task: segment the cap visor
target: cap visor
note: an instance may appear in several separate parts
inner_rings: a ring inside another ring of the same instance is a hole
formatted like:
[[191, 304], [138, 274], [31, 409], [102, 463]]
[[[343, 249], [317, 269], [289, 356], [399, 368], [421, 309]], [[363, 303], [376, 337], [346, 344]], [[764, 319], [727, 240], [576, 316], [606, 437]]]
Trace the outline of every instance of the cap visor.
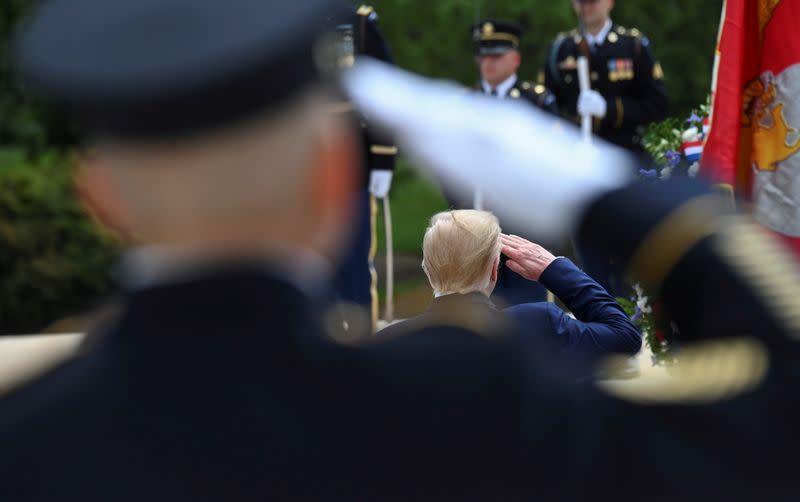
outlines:
[[481, 56], [502, 55], [514, 49], [511, 47], [480, 47], [477, 51], [477, 55]]

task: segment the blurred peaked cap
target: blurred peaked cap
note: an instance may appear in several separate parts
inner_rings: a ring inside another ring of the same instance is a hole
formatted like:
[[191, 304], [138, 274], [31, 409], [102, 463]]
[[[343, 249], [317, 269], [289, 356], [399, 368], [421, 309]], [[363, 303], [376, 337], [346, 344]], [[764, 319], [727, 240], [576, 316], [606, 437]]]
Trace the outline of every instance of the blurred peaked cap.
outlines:
[[508, 21], [489, 19], [483, 19], [471, 26], [472, 39], [474, 44], [476, 55], [482, 55], [501, 54], [510, 50], [519, 48], [522, 33], [522, 29], [518, 24]]
[[150, 138], [184, 134], [225, 125], [285, 101], [320, 77], [314, 59], [316, 46], [329, 19], [340, 16], [347, 7], [336, 0], [299, 0], [294, 2], [266, 0], [53, 0], [42, 4], [22, 27], [15, 46], [17, 70], [24, 86], [61, 104], [81, 118], [90, 130], [125, 138]]

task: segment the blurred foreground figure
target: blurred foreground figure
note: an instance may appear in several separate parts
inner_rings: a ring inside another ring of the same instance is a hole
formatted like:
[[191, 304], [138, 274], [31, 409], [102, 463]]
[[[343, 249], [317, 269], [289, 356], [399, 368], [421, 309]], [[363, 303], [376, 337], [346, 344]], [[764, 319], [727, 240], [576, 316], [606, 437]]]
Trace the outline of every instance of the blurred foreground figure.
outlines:
[[[489, 212], [473, 210], [456, 210], [436, 214], [432, 218], [423, 240], [423, 268], [434, 291], [434, 298], [428, 310], [419, 316], [390, 326], [381, 331], [382, 336], [413, 332], [430, 324], [454, 324], [475, 323], [479, 330], [484, 325], [512, 323], [520, 333], [527, 333], [553, 345], [556, 350], [583, 356], [612, 353], [636, 354], [641, 349], [641, 335], [618, 304], [603, 288], [564, 257], [556, 257], [544, 248], [517, 236], [503, 235], [496, 217]], [[543, 283], [574, 313], [575, 319], [552, 303], [542, 302], [518, 304], [501, 312], [490, 299], [499, 284], [501, 266], [522, 280]], [[501, 250], [510, 259], [501, 265]]]

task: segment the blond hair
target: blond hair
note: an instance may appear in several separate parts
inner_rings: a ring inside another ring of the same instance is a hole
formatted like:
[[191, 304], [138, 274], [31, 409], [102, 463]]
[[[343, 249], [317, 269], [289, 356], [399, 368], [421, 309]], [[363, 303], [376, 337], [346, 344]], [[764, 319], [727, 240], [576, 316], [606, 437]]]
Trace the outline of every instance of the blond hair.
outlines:
[[434, 290], [440, 293], [466, 293], [480, 291], [488, 286], [492, 268], [501, 250], [500, 234], [501, 230], [497, 218], [490, 212], [474, 210], [454, 210], [436, 214], [431, 219], [423, 240], [423, 267]]

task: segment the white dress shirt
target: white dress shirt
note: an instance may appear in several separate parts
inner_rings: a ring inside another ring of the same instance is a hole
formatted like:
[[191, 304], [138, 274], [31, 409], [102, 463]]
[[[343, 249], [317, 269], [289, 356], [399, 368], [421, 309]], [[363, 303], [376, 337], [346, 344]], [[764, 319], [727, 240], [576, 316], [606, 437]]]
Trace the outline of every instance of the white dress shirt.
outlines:
[[585, 32], [584, 35], [587, 41], [590, 46], [595, 45], [602, 45], [609, 33], [612, 27], [612, 23], [611, 19], [607, 19], [607, 20], [603, 27], [596, 35], [592, 35], [591, 33]]
[[[502, 99], [506, 97], [517, 80], [517, 74], [515, 73], [509, 77], [498, 85], [495, 89], [497, 94], [497, 97]], [[481, 84], [485, 95], [491, 94], [492, 86], [486, 81], [482, 79]]]

